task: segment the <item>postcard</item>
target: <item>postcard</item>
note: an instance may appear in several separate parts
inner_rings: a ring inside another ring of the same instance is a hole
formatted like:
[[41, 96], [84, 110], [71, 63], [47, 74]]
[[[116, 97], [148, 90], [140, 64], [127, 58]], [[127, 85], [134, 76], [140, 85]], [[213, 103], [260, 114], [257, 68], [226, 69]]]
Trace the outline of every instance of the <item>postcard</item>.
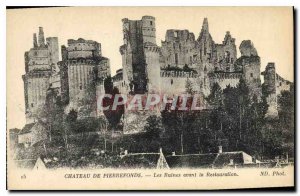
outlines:
[[294, 188], [295, 128], [294, 45], [294, 7], [51, 7], [7, 9], [7, 181], [9, 190], [211, 190], [282, 187]]

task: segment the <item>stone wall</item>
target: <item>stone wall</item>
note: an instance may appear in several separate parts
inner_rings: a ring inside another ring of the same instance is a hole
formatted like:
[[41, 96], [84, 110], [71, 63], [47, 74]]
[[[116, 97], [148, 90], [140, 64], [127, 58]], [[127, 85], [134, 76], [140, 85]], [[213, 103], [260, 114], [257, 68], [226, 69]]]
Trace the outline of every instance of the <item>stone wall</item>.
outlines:
[[290, 81], [286, 80], [280, 76], [281, 75], [276, 74], [276, 94], [279, 95], [280, 95], [282, 91], [290, 91], [291, 85], [292, 83]]
[[87, 58], [91, 58], [100, 57], [101, 55], [101, 44], [95, 41], [89, 40], [85, 40], [81, 38], [80, 38], [77, 40], [69, 39], [68, 41], [68, 45], [67, 49], [68, 53], [68, 59]]
[[97, 66], [98, 73], [97, 77], [100, 79], [103, 79], [111, 75], [110, 62], [108, 58], [102, 57], [101, 61], [100, 62]]
[[163, 71], [163, 69], [160, 73], [161, 92], [162, 94], [175, 95], [179, 95], [183, 93], [186, 93], [186, 87], [187, 79], [188, 79], [192, 82], [193, 86], [193, 90], [199, 92], [199, 88], [200, 88], [199, 84], [197, 82], [198, 80], [197, 75], [192, 72], [174, 71]]
[[164, 63], [163, 67], [165, 67], [170, 66], [183, 68], [186, 65], [191, 65], [196, 62], [197, 62], [197, 58], [198, 52], [196, 48], [196, 43], [194, 34], [189, 32], [188, 30], [178, 30], [170, 29], [172, 30], [167, 30], [165, 38], [165, 41], [162, 41], [161, 52], [162, 50], [162, 55], [164, 59]]
[[70, 103], [72, 103], [76, 105], [77, 102], [82, 100], [87, 94], [88, 89], [90, 88], [94, 78], [94, 71], [93, 73], [94, 68], [94, 64], [90, 64], [85, 61], [80, 62], [82, 61], [76, 62], [70, 61], [68, 65], [68, 73], [69, 79], [68, 77], [69, 89], [69, 95]]
[[52, 72], [46, 71], [43, 71], [39, 72], [33, 72], [23, 75], [24, 86], [25, 92], [25, 99], [26, 99], [25, 103], [26, 109], [26, 113], [28, 113], [28, 115], [26, 115], [26, 119], [27, 123], [29, 123], [33, 121], [38, 115], [40, 111], [42, 111], [44, 105], [46, 100], [46, 93], [49, 86], [49, 80], [51, 73]]
[[216, 44], [215, 47], [215, 54], [212, 56], [215, 56], [214, 62], [215, 64], [215, 70], [220, 71], [232, 72], [236, 71], [233, 65], [237, 58], [237, 54], [235, 42], [235, 39], [231, 37], [230, 33], [231, 32], [227, 31], [222, 44]]
[[160, 93], [161, 85], [160, 75], [160, 71], [159, 56], [160, 48], [155, 45], [151, 43], [145, 43], [144, 47], [145, 55], [146, 66], [147, 86], [147, 92], [150, 93]]
[[112, 77], [113, 85], [114, 87], [118, 88], [120, 93], [126, 95], [130, 90], [129, 84], [125, 82], [127, 81], [123, 79], [123, 69], [119, 69], [114, 77]]
[[59, 61], [59, 53], [58, 38], [56, 37], [49, 37], [47, 38], [46, 39], [46, 40], [49, 52], [50, 61], [52, 65], [54, 65], [55, 68], [58, 73], [59, 69], [57, 65], [57, 64]]
[[214, 73], [210, 73], [209, 76], [209, 81], [210, 87], [211, 89], [214, 83], [218, 83], [222, 90], [223, 89], [225, 89], [229, 84], [232, 87], [236, 87], [238, 85], [239, 81], [242, 76], [242, 73], [240, 72], [234, 72], [230, 73], [224, 72], [216, 72]]

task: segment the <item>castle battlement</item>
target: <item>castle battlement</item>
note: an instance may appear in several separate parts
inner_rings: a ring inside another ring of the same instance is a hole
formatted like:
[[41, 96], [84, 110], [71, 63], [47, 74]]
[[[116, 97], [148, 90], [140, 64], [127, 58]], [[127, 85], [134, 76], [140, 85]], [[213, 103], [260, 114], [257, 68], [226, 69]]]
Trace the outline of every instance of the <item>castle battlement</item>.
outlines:
[[95, 41], [91, 40], [86, 40], [82, 38], [78, 38], [77, 40], [72, 39], [68, 39], [68, 45], [72, 44], [83, 43], [94, 45], [98, 45], [99, 43]]
[[155, 52], [159, 53], [160, 51], [160, 47], [159, 47], [156, 45], [152, 43], [148, 42], [147, 41], [144, 45], [145, 52], [146, 51]]
[[148, 15], [144, 16], [143, 15], [142, 20], [148, 19], [151, 20], [155, 20], [155, 17], [151, 16], [146, 16]]
[[172, 77], [187, 78], [196, 78], [198, 75], [193, 72], [177, 71], [171, 71], [161, 70], [160, 72], [160, 76], [163, 77]]
[[209, 73], [208, 75], [210, 79], [238, 79], [242, 77], [243, 73], [241, 72], [216, 72], [212, 73]]
[[98, 61], [92, 59], [88, 59], [81, 58], [77, 59], [73, 59], [67, 60], [67, 63], [70, 65], [93, 65], [98, 64]]

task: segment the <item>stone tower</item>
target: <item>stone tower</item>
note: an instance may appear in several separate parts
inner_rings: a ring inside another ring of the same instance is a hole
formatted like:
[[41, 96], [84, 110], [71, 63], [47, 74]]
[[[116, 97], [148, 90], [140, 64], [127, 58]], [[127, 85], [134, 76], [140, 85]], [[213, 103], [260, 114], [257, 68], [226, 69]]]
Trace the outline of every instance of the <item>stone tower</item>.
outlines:
[[[130, 20], [126, 18], [122, 20], [123, 24], [123, 39], [124, 43], [120, 48], [120, 52], [122, 56], [123, 76], [122, 86], [125, 85], [122, 89], [129, 89], [125, 94], [129, 94], [129, 99], [133, 94], [144, 97], [149, 93], [160, 93], [160, 49], [156, 44], [156, 39], [155, 18], [151, 16], [143, 16], [141, 20]], [[142, 132], [146, 121], [147, 117], [151, 115], [158, 115], [157, 107], [155, 110], [146, 111], [136, 110], [125, 110], [123, 117], [124, 126], [123, 129], [124, 133]]]
[[45, 46], [45, 40], [44, 36], [43, 27], [39, 27], [39, 29], [38, 42], [39, 46]]
[[56, 37], [49, 37], [47, 38], [46, 39], [46, 40], [50, 56], [50, 60], [54, 69], [58, 72], [59, 70], [57, 64], [59, 61], [59, 55], [58, 38]]
[[263, 77], [264, 75], [264, 80], [263, 87], [264, 91], [263, 92], [266, 97], [267, 102], [269, 106], [265, 117], [268, 118], [276, 118], [278, 117], [277, 98], [276, 79], [276, 75], [275, 64], [273, 63], [268, 63], [266, 67], [264, 72], [262, 72]]
[[147, 92], [150, 93], [159, 93], [160, 91], [161, 86], [160, 83], [160, 67], [159, 58], [160, 48], [154, 44], [150, 42], [144, 44], [144, 51], [146, 64], [146, 68], [147, 84]]
[[33, 35], [33, 47], [29, 51], [25, 52], [25, 74], [22, 76], [24, 84], [25, 105], [26, 111], [26, 123], [31, 123], [37, 120], [38, 115], [42, 110], [46, 100], [46, 92], [49, 87], [50, 79], [52, 71], [52, 65], [56, 65], [58, 61], [58, 45], [58, 41], [57, 37], [47, 38], [50, 42], [46, 44], [45, 42], [43, 28], [39, 26], [38, 40], [35, 33]]
[[62, 99], [65, 104], [69, 103], [69, 106], [74, 109], [78, 109], [79, 106], [88, 105], [92, 104], [96, 105], [96, 90], [97, 80], [101, 78], [107, 77], [110, 73], [110, 69], [109, 60], [101, 55], [101, 46], [98, 42], [90, 40], [86, 40], [79, 38], [78, 40], [68, 39], [68, 47], [62, 46], [62, 60], [63, 61], [59, 62], [61, 75], [61, 83]]
[[122, 56], [123, 78], [125, 82], [125, 85], [129, 85], [131, 90], [133, 93], [142, 94], [147, 92], [147, 76], [145, 51], [144, 45], [150, 45], [148, 44], [156, 45], [156, 40], [155, 31], [156, 33], [155, 24], [155, 18], [151, 16], [143, 16], [141, 20], [130, 20], [126, 18], [122, 19], [123, 25], [123, 40], [124, 44], [120, 48], [120, 52]]
[[240, 48], [241, 56], [236, 62], [236, 66], [238, 67], [242, 67], [243, 72], [243, 76], [247, 85], [249, 89], [250, 96], [251, 100], [255, 95], [258, 100], [262, 99], [261, 98], [261, 94], [262, 96], [261, 89], [260, 70], [261, 66], [260, 57], [259, 57], [255, 48], [253, 44], [250, 40], [244, 40], [240, 45], [239, 50]]

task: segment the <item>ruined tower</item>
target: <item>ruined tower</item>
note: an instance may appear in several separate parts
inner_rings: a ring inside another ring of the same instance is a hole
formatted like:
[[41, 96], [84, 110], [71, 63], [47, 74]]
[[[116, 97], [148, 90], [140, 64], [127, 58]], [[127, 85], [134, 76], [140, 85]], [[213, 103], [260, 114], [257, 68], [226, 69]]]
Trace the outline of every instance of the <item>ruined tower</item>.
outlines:
[[59, 70], [57, 64], [59, 61], [59, 53], [58, 38], [56, 37], [49, 37], [47, 38], [46, 39], [46, 40], [50, 56], [50, 60], [52, 64], [53, 68], [54, 69], [58, 72]]
[[261, 66], [260, 57], [259, 57], [255, 48], [253, 44], [250, 40], [244, 40], [240, 45], [239, 50], [240, 48], [241, 56], [235, 63], [236, 69], [241, 69], [243, 73], [243, 77], [249, 89], [250, 96], [251, 100], [255, 95], [258, 100], [260, 100], [262, 95], [261, 90], [260, 70]]
[[168, 29], [165, 36], [165, 41], [162, 41], [162, 46], [161, 48], [163, 57], [165, 58], [165, 62], [164, 67], [168, 67], [169, 66], [174, 67], [178, 67], [182, 68], [186, 65], [190, 66], [188, 67], [193, 67], [193, 66], [197, 60], [197, 51], [195, 47], [196, 45], [195, 37], [193, 33], [192, 33], [187, 30], [182, 30]]
[[[124, 43], [120, 48], [120, 52], [122, 56], [122, 79], [121, 83], [122, 89], [128, 89], [128, 91], [124, 93], [129, 95], [129, 100], [132, 95], [138, 94], [145, 97], [148, 93], [160, 93], [160, 49], [156, 44], [156, 39], [155, 18], [151, 16], [143, 16], [141, 20], [130, 20], [126, 18], [122, 19], [123, 25], [123, 39]], [[146, 123], [147, 116], [159, 114], [157, 110], [148, 111], [148, 112], [137, 110], [127, 110], [126, 108], [123, 116], [124, 128], [124, 133], [130, 133], [143, 131], [143, 128]], [[120, 84], [120, 80], [115, 83]]]
[[50, 40], [47, 44], [45, 42], [43, 28], [39, 26], [38, 40], [35, 33], [33, 35], [33, 47], [29, 51], [25, 52], [25, 73], [22, 77], [24, 82], [25, 108], [26, 108], [26, 123], [31, 123], [37, 120], [38, 115], [42, 110], [45, 103], [46, 97], [46, 93], [50, 83], [49, 79], [50, 79], [52, 71], [52, 65], [56, 66], [58, 59], [58, 41], [57, 37], [51, 38], [46, 38]]
[[45, 46], [45, 40], [44, 36], [43, 27], [39, 27], [39, 29], [38, 42], [39, 46]]
[[62, 60], [63, 61], [59, 62], [61, 74], [61, 83], [62, 99], [65, 104], [69, 103], [71, 108], [76, 109], [80, 106], [84, 105], [95, 104], [96, 102], [96, 89], [97, 81], [106, 77], [110, 74], [110, 69], [109, 60], [101, 55], [101, 46], [98, 42], [90, 40], [86, 40], [79, 38], [78, 40], [68, 39], [68, 47], [62, 46]]
[[[147, 82], [148, 78], [147, 74], [146, 65], [145, 45], [149, 46], [151, 45], [156, 46], [156, 38], [155, 31], [156, 33], [155, 24], [155, 18], [151, 16], [143, 16], [141, 20], [130, 20], [126, 18], [122, 19], [123, 25], [123, 40], [124, 44], [120, 48], [120, 52], [122, 56], [123, 78], [126, 86], [130, 86], [130, 89], [133, 93], [142, 94], [148, 91]], [[152, 55], [148, 56], [147, 58], [149, 63]]]
[[206, 65], [208, 73], [214, 69], [214, 67], [212, 63], [214, 62], [214, 51], [215, 45], [211, 35], [209, 31], [208, 19], [206, 18], [204, 18], [201, 31], [199, 36], [197, 40], [198, 41], [199, 59], [203, 66], [204, 68]]
[[267, 102], [269, 106], [268, 105], [268, 110], [265, 117], [268, 118], [276, 118], [278, 117], [277, 100], [276, 81], [276, 75], [275, 64], [273, 63], [268, 63], [266, 67], [264, 72], [260, 73], [264, 76], [264, 81], [263, 85], [264, 93], [266, 97]]
[[213, 55], [215, 66], [214, 65], [214, 70], [217, 71], [232, 72], [236, 71], [234, 67], [234, 62], [235, 62], [237, 58], [237, 54], [235, 42], [235, 38], [232, 37], [229, 31], [226, 32], [223, 42], [221, 43], [223, 44], [215, 44], [215, 52]]

